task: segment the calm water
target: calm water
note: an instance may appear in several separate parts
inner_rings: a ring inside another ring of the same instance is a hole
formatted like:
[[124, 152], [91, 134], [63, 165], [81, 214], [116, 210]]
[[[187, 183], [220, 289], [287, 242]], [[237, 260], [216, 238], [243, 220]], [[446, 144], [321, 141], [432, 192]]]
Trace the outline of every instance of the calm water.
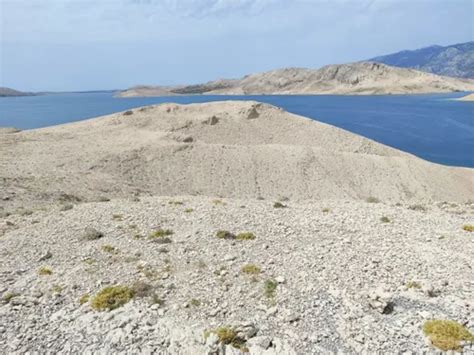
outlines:
[[451, 98], [463, 96], [462, 93], [436, 95], [378, 96], [197, 96], [190, 96], [147, 98], [130, 98], [124, 99], [114, 98], [111, 93], [71, 93], [29, 97], [0, 98], [0, 126], [12, 126], [23, 129], [37, 128], [85, 119], [141, 106], [164, 102], [191, 103], [226, 100], [256, 100], [282, 107], [288, 111], [337, 126], [385, 144], [411, 153], [428, 160], [443, 164], [474, 167], [474, 103], [447, 100]]

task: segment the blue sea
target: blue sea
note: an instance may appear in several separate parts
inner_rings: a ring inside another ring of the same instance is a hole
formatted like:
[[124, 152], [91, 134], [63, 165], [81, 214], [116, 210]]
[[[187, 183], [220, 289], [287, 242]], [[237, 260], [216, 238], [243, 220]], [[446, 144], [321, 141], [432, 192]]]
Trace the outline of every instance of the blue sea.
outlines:
[[466, 95], [462, 93], [425, 95], [367, 96], [343, 96], [333, 95], [311, 96], [300, 95], [292, 96], [185, 96], [142, 98], [114, 98], [111, 92], [96, 92], [92, 93], [69, 93], [24, 97], [0, 98], [0, 127], [14, 127], [22, 129], [32, 129], [80, 120], [125, 110], [136, 107], [166, 102], [185, 103], [194, 103], [225, 100], [254, 100], [264, 102], [281, 107], [288, 111], [339, 127], [436, 163], [457, 166], [474, 167], [474, 103], [449, 100]]

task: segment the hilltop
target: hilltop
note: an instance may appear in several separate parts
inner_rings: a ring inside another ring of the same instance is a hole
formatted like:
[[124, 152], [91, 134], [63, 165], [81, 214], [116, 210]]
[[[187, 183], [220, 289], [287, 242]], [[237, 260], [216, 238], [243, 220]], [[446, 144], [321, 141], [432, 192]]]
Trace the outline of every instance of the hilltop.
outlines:
[[[439, 76], [410, 69], [398, 68], [378, 63], [363, 62], [347, 64], [326, 66], [320, 69], [289, 68], [248, 75], [241, 79], [222, 79], [203, 84], [186, 86], [167, 90], [174, 94], [209, 94], [238, 95], [277, 94], [287, 95], [296, 94], [339, 94], [350, 95], [405, 94], [432, 93], [438, 93], [458, 91], [474, 91], [474, 81]], [[155, 90], [150, 89], [145, 92], [132, 89], [121, 92], [120, 97], [166, 95], [160, 87]]]
[[474, 41], [469, 42], [446, 46], [442, 46], [436, 45], [414, 50], [406, 50], [386, 55], [376, 57], [369, 60], [369, 61], [382, 63], [393, 66], [408, 68], [412, 68], [418, 70], [445, 76], [474, 79]]

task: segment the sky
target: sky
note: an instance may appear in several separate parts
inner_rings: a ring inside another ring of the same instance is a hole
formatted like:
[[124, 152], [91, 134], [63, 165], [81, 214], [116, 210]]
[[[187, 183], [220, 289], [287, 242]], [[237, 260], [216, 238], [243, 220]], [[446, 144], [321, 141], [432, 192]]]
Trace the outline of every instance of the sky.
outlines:
[[473, 41], [474, 0], [134, 0], [0, 0], [0, 85], [27, 91], [63, 91], [113, 89], [121, 89], [140, 84], [165, 85], [198, 83], [221, 78], [235, 78], [251, 73], [286, 67], [301, 67], [318, 68], [324, 65], [357, 61], [406, 49], [414, 49], [435, 44], [444, 45]]

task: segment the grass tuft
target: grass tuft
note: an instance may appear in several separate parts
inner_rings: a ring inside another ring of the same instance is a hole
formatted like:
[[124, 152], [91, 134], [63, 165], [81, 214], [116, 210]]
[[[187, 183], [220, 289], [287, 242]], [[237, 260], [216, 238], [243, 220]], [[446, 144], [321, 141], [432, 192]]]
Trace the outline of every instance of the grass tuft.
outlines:
[[216, 237], [220, 239], [234, 239], [237, 237], [234, 234], [228, 231], [222, 230], [220, 230], [216, 232]]

